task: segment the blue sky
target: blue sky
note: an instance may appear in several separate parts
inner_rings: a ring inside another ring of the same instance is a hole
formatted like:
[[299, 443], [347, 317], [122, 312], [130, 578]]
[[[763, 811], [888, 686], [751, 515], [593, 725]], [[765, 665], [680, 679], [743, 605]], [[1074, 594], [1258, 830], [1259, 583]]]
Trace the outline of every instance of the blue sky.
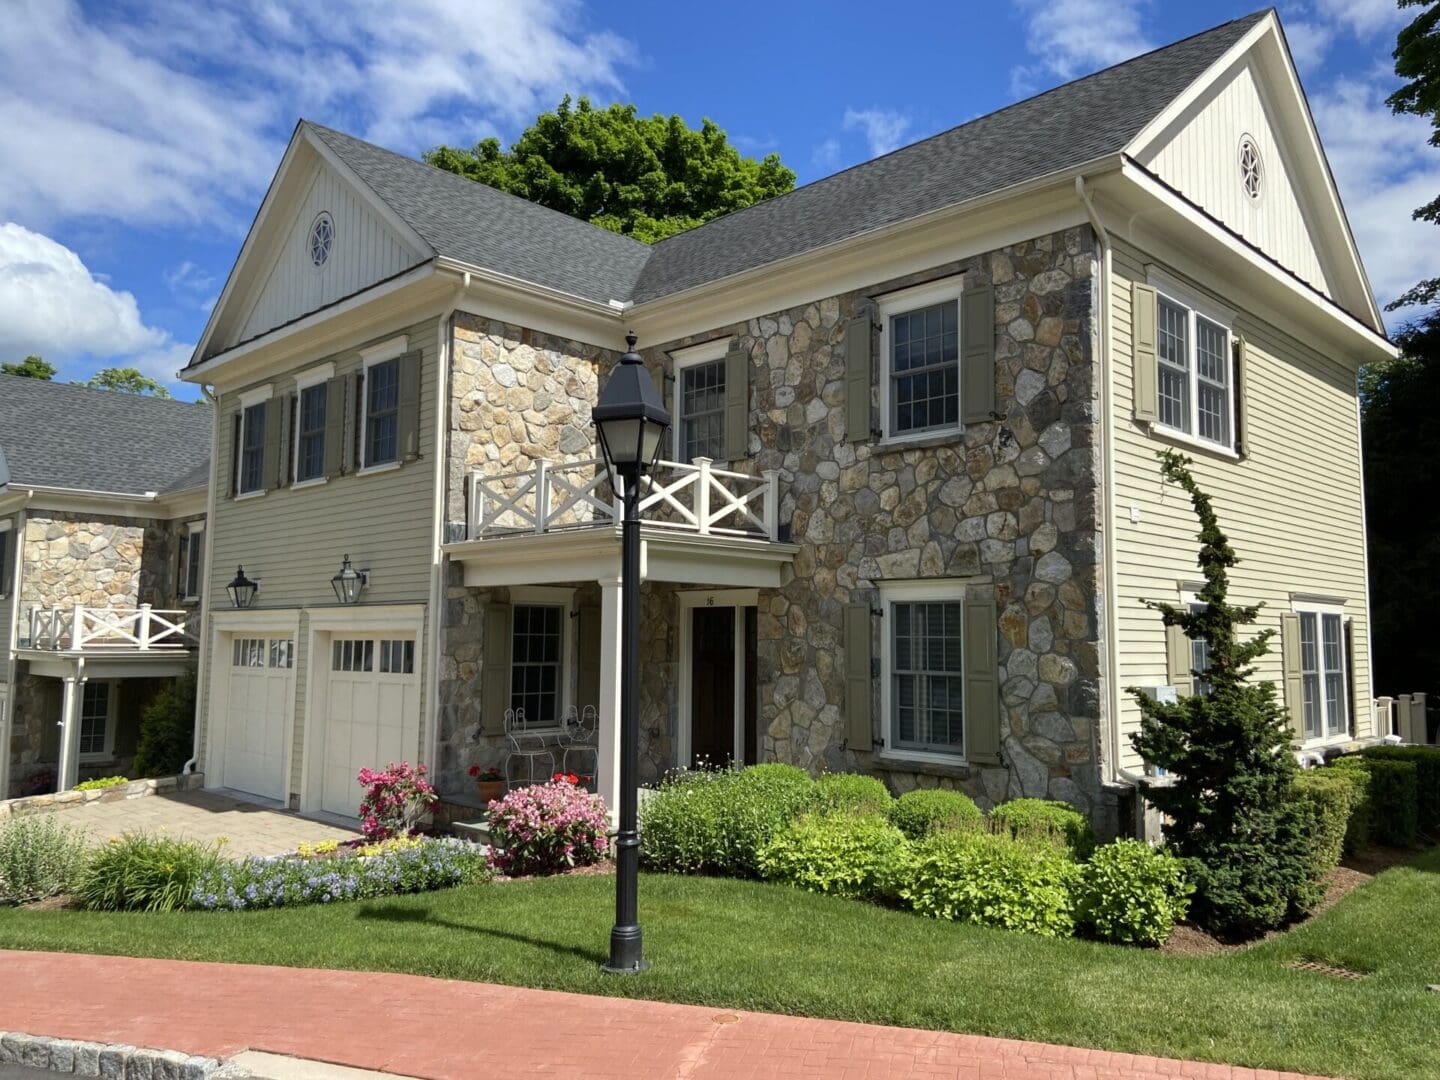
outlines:
[[[718, 122], [747, 153], [777, 152], [806, 182], [1146, 50], [1254, 10], [1252, 3], [1149, 0], [1016, 0], [1007, 4], [893, 2], [881, 8], [849, 1], [689, 5], [655, 0], [584, 4], [574, 0], [315, 0], [287, 5], [279, 0], [0, 1], [0, 291], [0, 360], [38, 351], [73, 379], [110, 364], [137, 365], [191, 398], [196, 391], [171, 380], [196, 342], [297, 118], [303, 115], [410, 154], [442, 142], [465, 146], [491, 133], [508, 140], [568, 91]], [[1440, 190], [1440, 152], [1427, 147], [1425, 122], [1392, 116], [1382, 101], [1395, 84], [1390, 57], [1396, 31], [1408, 18], [1391, 0], [1298, 0], [1280, 5], [1281, 15], [1378, 297], [1383, 302], [1440, 268], [1440, 235], [1409, 215]]]

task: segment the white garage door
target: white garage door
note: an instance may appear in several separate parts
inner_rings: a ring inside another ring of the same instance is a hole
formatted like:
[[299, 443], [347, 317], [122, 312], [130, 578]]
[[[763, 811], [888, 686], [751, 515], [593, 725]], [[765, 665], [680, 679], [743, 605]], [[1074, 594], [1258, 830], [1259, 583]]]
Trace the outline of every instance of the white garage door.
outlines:
[[230, 668], [224, 719], [221, 782], [225, 787], [270, 799], [285, 801], [288, 797], [288, 781], [284, 774], [286, 722], [293, 704], [294, 644], [292, 637], [235, 637], [231, 641]]
[[419, 744], [419, 681], [416, 672], [416, 644], [413, 637], [353, 637], [337, 633], [332, 636], [326, 694], [321, 809], [333, 813], [356, 817], [362, 792], [356, 777], [362, 768], [382, 769], [391, 762], [416, 762]]

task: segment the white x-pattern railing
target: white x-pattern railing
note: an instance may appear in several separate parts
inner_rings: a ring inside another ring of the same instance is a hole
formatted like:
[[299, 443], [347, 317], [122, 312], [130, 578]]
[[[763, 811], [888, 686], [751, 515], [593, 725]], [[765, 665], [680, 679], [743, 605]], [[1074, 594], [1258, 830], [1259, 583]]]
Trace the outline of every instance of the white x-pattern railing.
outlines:
[[72, 651], [98, 650], [109, 651], [170, 651], [195, 648], [196, 636], [189, 625], [191, 613], [183, 610], [155, 609], [148, 604], [133, 608], [96, 608], [77, 603], [70, 607], [32, 608], [30, 612], [30, 644], [31, 648]]
[[[578, 528], [615, 527], [623, 513], [618, 499], [613, 495], [603, 461], [594, 459], [559, 464], [541, 460], [531, 470], [498, 474], [470, 473], [467, 485], [467, 534], [470, 539], [526, 533], [541, 534]], [[654, 472], [643, 479], [639, 510], [648, 525], [705, 535], [778, 538], [778, 472], [766, 469], [760, 476], [715, 468], [710, 458], [696, 458], [691, 464], [660, 460]]]

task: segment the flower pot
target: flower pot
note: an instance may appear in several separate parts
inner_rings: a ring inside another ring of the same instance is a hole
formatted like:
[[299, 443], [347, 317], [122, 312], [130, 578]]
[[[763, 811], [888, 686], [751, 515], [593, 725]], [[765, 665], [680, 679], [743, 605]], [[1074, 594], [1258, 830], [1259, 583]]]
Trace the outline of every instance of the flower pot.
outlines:
[[487, 804], [503, 797], [507, 783], [503, 780], [477, 780], [476, 785], [480, 799]]

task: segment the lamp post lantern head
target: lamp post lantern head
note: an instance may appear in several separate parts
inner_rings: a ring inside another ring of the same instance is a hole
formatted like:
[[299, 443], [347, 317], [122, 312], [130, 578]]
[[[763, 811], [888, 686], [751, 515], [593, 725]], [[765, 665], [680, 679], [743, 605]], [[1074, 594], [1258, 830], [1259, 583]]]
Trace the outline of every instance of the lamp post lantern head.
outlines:
[[250, 607], [259, 587], [259, 583], [250, 579], [246, 576], [242, 566], [237, 566], [237, 575], [226, 587], [231, 599], [232, 606], [237, 609], [245, 609]]
[[368, 583], [368, 570], [355, 570], [347, 553], [343, 558], [341, 570], [330, 580], [339, 604], [351, 605], [357, 602], [362, 590]]
[[627, 350], [610, 376], [592, 412], [592, 418], [598, 433], [602, 454], [609, 469], [623, 478], [632, 478], [649, 471], [658, 456], [663, 438], [671, 423], [671, 418], [656, 387], [639, 354], [635, 352], [636, 336], [632, 331], [626, 335]]

